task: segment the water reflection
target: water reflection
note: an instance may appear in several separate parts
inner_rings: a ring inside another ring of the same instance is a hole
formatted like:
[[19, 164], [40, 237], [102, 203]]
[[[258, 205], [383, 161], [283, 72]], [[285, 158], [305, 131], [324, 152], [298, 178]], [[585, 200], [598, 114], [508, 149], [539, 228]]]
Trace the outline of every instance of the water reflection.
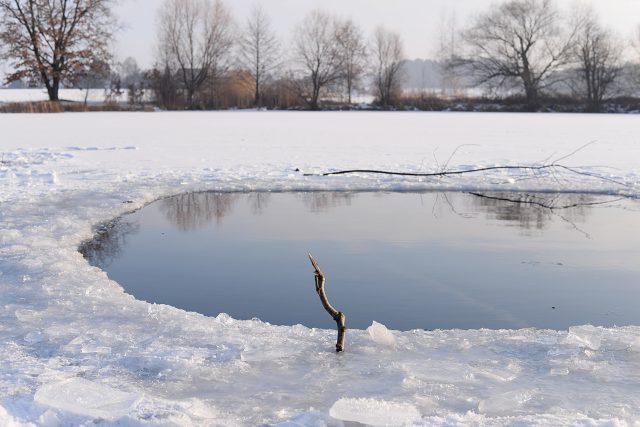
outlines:
[[271, 200], [271, 194], [263, 192], [255, 192], [247, 195], [249, 201], [252, 209], [252, 213], [256, 215], [261, 215], [265, 211], [269, 204]]
[[[171, 197], [161, 201], [161, 210], [169, 221], [182, 231], [192, 231], [207, 225], [214, 220], [219, 225], [225, 216], [232, 212], [234, 204], [241, 198], [241, 194], [237, 193], [219, 193], [205, 192], [203, 193], [188, 193]], [[264, 205], [264, 199], [258, 202], [257, 206], [262, 209]]]
[[140, 228], [140, 224], [135, 221], [128, 221], [122, 218], [120, 218], [99, 226], [94, 237], [90, 240], [82, 243], [78, 250], [90, 264], [105, 269], [118, 257], [122, 249], [126, 244], [126, 239], [131, 235], [136, 233]]
[[[586, 194], [524, 193], [492, 192], [482, 193], [471, 192], [472, 198], [466, 197], [461, 201], [459, 197], [450, 198], [447, 193], [425, 193], [434, 197], [432, 214], [444, 207], [460, 217], [470, 218], [475, 215], [464, 211], [463, 207], [470, 202], [475, 212], [484, 212], [489, 218], [519, 227], [524, 230], [541, 230], [558, 217], [572, 224], [585, 222], [592, 206], [602, 204], [612, 203], [621, 200], [620, 198], [606, 198]], [[248, 202], [254, 215], [261, 215], [266, 211], [271, 201], [272, 194], [263, 192], [245, 193], [188, 193], [161, 200], [161, 209], [167, 219], [181, 231], [195, 230], [205, 226], [214, 221], [219, 225], [227, 215], [232, 213], [235, 205], [240, 202]], [[348, 192], [307, 192], [294, 194], [310, 212], [317, 213], [326, 212], [334, 208], [351, 206], [354, 200], [358, 198], [358, 193]], [[421, 198], [426, 194], [419, 194]]]
[[510, 225], [514, 225], [524, 230], [542, 230], [557, 217], [577, 228], [576, 223], [585, 222], [592, 206], [599, 204], [612, 203], [619, 200], [610, 198], [606, 200], [598, 199], [592, 195], [581, 194], [555, 193], [510, 193], [506, 192], [494, 193], [478, 193], [472, 192], [472, 201], [476, 207], [480, 208], [488, 214], [490, 218], [505, 222]]
[[[582, 194], [522, 193], [494, 192], [474, 193], [406, 193], [419, 195], [421, 205], [431, 202], [431, 214], [436, 218], [443, 217], [451, 213], [463, 219], [473, 220], [479, 213], [484, 213], [489, 219], [504, 223], [505, 225], [518, 227], [524, 231], [543, 230], [550, 224], [559, 219], [571, 225], [576, 231], [588, 236], [577, 224], [586, 222], [593, 206], [617, 202], [623, 199]], [[224, 193], [202, 192], [182, 194], [164, 199], [159, 202], [159, 209], [167, 220], [181, 231], [193, 231], [206, 227], [210, 224], [222, 225], [223, 219], [232, 213], [237, 204], [244, 202], [248, 204], [252, 215], [262, 215], [267, 211], [272, 199], [272, 193], [259, 192], [247, 193]], [[140, 225], [133, 221], [125, 221], [121, 219], [100, 226], [95, 238], [81, 246], [80, 251], [93, 265], [106, 266], [118, 255], [121, 248], [125, 243], [126, 236], [137, 231]], [[322, 192], [306, 192], [302, 193], [292, 193], [310, 213], [325, 213], [337, 207], [349, 207], [362, 194], [372, 194], [376, 197], [384, 197], [384, 193]]]
[[357, 193], [347, 192], [309, 192], [307, 193], [301, 193], [299, 197], [308, 210], [315, 213], [325, 212], [332, 208], [343, 206], [350, 206]]

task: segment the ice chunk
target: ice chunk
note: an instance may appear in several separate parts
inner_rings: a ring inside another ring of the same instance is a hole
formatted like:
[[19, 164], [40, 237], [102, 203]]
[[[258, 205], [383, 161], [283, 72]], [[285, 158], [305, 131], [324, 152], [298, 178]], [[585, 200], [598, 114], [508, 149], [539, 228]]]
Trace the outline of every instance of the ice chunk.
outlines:
[[24, 340], [28, 343], [33, 344], [37, 343], [42, 342], [45, 338], [44, 334], [40, 331], [32, 331], [25, 335]]
[[37, 403], [61, 410], [80, 415], [96, 418], [113, 419], [121, 417], [131, 412], [141, 398], [141, 394], [123, 392], [114, 388], [76, 377], [59, 382], [41, 386], [35, 394], [34, 399]]
[[339, 421], [330, 419], [326, 414], [313, 410], [299, 415], [290, 420], [275, 424], [271, 427], [343, 427], [343, 424]]
[[600, 349], [602, 340], [602, 330], [590, 325], [586, 325], [582, 326], [569, 327], [569, 333], [566, 338], [566, 343], [575, 345], [596, 351]]
[[8, 413], [6, 409], [0, 404], [0, 425], [6, 427], [30, 427], [35, 425], [30, 423], [29, 424], [23, 423], [18, 421]]
[[505, 415], [517, 413], [534, 399], [535, 401], [536, 392], [532, 390], [517, 390], [495, 395], [481, 401], [478, 406], [478, 412], [493, 416], [500, 415]]
[[372, 340], [378, 344], [390, 347], [395, 347], [395, 339], [393, 335], [383, 324], [373, 321], [371, 326], [367, 328], [367, 332], [368, 332]]
[[220, 421], [220, 413], [213, 407], [207, 404], [201, 400], [196, 398], [192, 398], [179, 403], [179, 405], [191, 419], [203, 420], [216, 420]]
[[344, 421], [349, 421], [376, 426], [400, 426], [421, 419], [420, 414], [416, 407], [407, 403], [397, 403], [379, 399], [367, 398], [342, 398], [333, 404], [330, 410], [330, 415], [334, 418]]
[[22, 237], [22, 233], [16, 230], [8, 229], [0, 229], [0, 244], [7, 245], [11, 243], [16, 242]]

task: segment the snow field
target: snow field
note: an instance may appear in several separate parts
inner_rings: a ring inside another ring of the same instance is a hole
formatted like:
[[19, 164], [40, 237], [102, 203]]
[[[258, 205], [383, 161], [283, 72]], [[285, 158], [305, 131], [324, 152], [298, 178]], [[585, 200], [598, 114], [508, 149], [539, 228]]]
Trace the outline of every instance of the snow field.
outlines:
[[[335, 331], [329, 317], [326, 330], [270, 325], [257, 320], [235, 320], [222, 313], [214, 318], [135, 300], [100, 270], [89, 265], [76, 250], [79, 243], [92, 236], [94, 226], [166, 195], [199, 190], [251, 191], [336, 190], [492, 190], [585, 191], [640, 197], [640, 123], [636, 116], [418, 113], [383, 113], [205, 112], [201, 113], [106, 113], [0, 116], [0, 421], [0, 425], [30, 426], [85, 425], [314, 425], [343, 426], [353, 422], [374, 425], [636, 425], [640, 423], [640, 326], [601, 328], [579, 324], [567, 331], [511, 330], [390, 331], [376, 322], [366, 331], [348, 330], [346, 353], [334, 355]], [[567, 155], [590, 141], [596, 142], [560, 163], [613, 179], [608, 181], [566, 172], [533, 174], [515, 170], [435, 179], [367, 175], [307, 178], [300, 173], [355, 168], [371, 168], [426, 172], [508, 164], [541, 164]]]
[[[27, 102], [48, 101], [49, 97], [45, 88], [37, 88], [33, 89], [0, 89], [0, 104], [5, 103]], [[86, 97], [87, 102], [92, 103], [104, 103], [106, 98], [106, 93], [105, 89], [88, 89], [88, 93], [86, 89], [61, 89], [58, 97], [62, 100], [80, 102], [84, 102]], [[124, 87], [122, 90], [123, 94], [114, 99], [118, 102], [127, 102], [127, 91]]]

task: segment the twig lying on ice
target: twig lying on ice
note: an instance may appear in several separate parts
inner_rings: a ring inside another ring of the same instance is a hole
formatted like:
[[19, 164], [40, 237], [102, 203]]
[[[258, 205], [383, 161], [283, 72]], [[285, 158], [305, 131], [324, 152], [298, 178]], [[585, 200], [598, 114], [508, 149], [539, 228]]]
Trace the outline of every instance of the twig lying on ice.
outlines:
[[[515, 165], [493, 166], [461, 170], [441, 170], [437, 172], [426, 173], [394, 171], [371, 169], [353, 169], [319, 173], [305, 173], [304, 176], [324, 176], [343, 175], [357, 173], [364, 173], [403, 176], [420, 177], [442, 177], [490, 171], [511, 170], [538, 172], [546, 170], [553, 174], [555, 171], [564, 170], [574, 174], [590, 177], [596, 179], [613, 183], [631, 189], [633, 185], [608, 177], [581, 170], [576, 167], [571, 167], [558, 163], [560, 161], [570, 157], [586, 147], [594, 143], [593, 141], [584, 145], [570, 153], [558, 159], [551, 163], [547, 163], [540, 165]], [[447, 163], [451, 160], [451, 157]]]
[[634, 186], [605, 176], [579, 170], [579, 169], [559, 164], [545, 164], [547, 165], [533, 166], [514, 165], [500, 166], [495, 166], [471, 169], [463, 170], [459, 170], [445, 171], [429, 173], [420, 173], [391, 171], [371, 169], [356, 169], [327, 172], [318, 174], [310, 173], [305, 173], [304, 176], [322, 176], [343, 175], [357, 173], [366, 173], [390, 175], [402, 176], [425, 177], [442, 177], [497, 170], [513, 170], [530, 171], [557, 170], [559, 169], [568, 171], [572, 173], [591, 177], [597, 179], [606, 181], [629, 188]]

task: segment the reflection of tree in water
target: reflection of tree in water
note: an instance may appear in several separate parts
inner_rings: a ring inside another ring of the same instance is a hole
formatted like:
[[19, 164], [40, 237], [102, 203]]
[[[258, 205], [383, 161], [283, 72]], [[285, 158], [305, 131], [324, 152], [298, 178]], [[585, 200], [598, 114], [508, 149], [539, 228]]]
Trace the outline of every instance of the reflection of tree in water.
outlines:
[[269, 204], [271, 200], [271, 194], [264, 192], [254, 192], [248, 194], [248, 200], [251, 205], [252, 212], [257, 215], [261, 215]]
[[122, 217], [100, 226], [99, 226], [93, 239], [83, 242], [80, 246], [78, 250], [91, 265], [99, 267], [103, 269], [109, 266], [113, 260], [117, 257], [126, 243], [126, 237], [131, 234], [136, 233], [140, 227], [137, 222], [125, 221]]
[[237, 193], [208, 193], [188, 193], [168, 198], [161, 201], [160, 207], [167, 219], [182, 231], [187, 231], [196, 229], [209, 223], [215, 219], [217, 224], [221, 223], [222, 219], [232, 211], [233, 205], [241, 195]]
[[589, 208], [594, 205], [611, 203], [620, 199], [604, 199], [585, 194], [557, 193], [558, 194], [544, 193], [532, 194], [499, 192], [501, 193], [473, 193], [472, 204], [485, 210], [493, 219], [514, 224], [523, 229], [543, 229], [555, 218], [559, 217], [575, 227], [575, 223], [584, 222], [589, 213]]
[[309, 192], [300, 194], [300, 197], [305, 206], [312, 212], [322, 212], [326, 211], [330, 208], [334, 208], [340, 206], [350, 206], [352, 201], [355, 196], [354, 193], [346, 192]]

